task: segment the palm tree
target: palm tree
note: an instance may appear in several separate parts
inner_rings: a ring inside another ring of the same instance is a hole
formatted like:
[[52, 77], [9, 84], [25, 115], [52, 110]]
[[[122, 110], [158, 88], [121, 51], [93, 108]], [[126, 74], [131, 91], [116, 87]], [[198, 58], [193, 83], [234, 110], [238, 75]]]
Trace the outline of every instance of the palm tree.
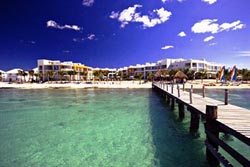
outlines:
[[29, 81], [33, 81], [34, 71], [35, 70], [30, 70], [28, 71], [29, 75]]
[[154, 76], [152, 72], [151, 71], [147, 73], [147, 80], [152, 81], [153, 77]]
[[189, 70], [191, 69], [187, 68], [185, 69], [184, 69], [183, 73], [184, 71], [184, 75], [185, 73], [188, 77], [188, 79], [193, 79], [194, 77], [194, 75], [195, 71], [193, 70]]
[[18, 70], [17, 77], [18, 79], [18, 76], [21, 76], [21, 84], [23, 82], [22, 78], [23, 74], [23, 70]]
[[118, 74], [120, 77], [120, 81], [121, 79], [122, 81], [124, 76], [123, 71], [119, 71]]
[[104, 76], [103, 72], [101, 70], [98, 77], [99, 77], [99, 80], [102, 80]]
[[44, 73], [40, 72], [37, 74], [39, 78], [39, 81], [42, 81], [43, 79], [43, 74]]
[[58, 74], [60, 78], [60, 82], [62, 83], [62, 79], [65, 74], [65, 72], [63, 71], [58, 71]]
[[23, 74], [22, 72], [24, 78], [24, 82], [26, 82], [26, 81], [25, 77], [29, 74], [27, 73], [23, 70]]
[[72, 74], [73, 76], [77, 74], [78, 73], [74, 70], [69, 71], [67, 72], [70, 77], [70, 83], [72, 78], [71, 79]]
[[54, 71], [47, 71], [46, 74], [48, 78], [48, 83], [50, 80], [51, 79], [54, 77]]
[[0, 81], [2, 81], [2, 72], [0, 72]]
[[99, 71], [95, 71], [93, 72], [94, 78], [94, 79], [99, 76]]
[[88, 75], [87, 71], [83, 71], [79, 73], [81, 74], [80, 75], [81, 77], [82, 75], [83, 81], [85, 77], [87, 81], [87, 73]]
[[143, 73], [141, 72], [137, 73], [136, 72], [136, 76], [137, 76], [139, 80], [139, 84], [141, 84], [141, 81], [143, 77]]
[[39, 77], [39, 74], [37, 73], [34, 74], [36, 83], [38, 80], [37, 78]]
[[169, 71], [169, 75], [172, 77], [176, 74], [177, 71], [172, 69], [172, 70]]

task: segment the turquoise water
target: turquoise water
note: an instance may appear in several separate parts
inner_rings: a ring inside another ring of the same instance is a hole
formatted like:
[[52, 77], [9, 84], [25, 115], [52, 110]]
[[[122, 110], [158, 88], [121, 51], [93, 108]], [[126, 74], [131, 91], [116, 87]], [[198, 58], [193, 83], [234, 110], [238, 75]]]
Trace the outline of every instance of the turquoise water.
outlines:
[[[244, 108], [250, 109], [250, 89], [229, 89], [228, 91], [229, 97], [228, 95], [229, 101], [227, 101], [231, 104], [243, 107]], [[209, 97], [214, 98], [221, 101], [224, 101], [224, 96], [225, 90], [221, 89], [206, 89], [206, 93], [208, 96]]]
[[[189, 134], [189, 127], [190, 115], [186, 111], [186, 118], [181, 122], [178, 118], [177, 110], [171, 111], [162, 98], [150, 89], [104, 89], [100, 90], [94, 89], [83, 90], [78, 89], [58, 90], [36, 90], [0, 89], [0, 167], [47, 166], [88, 166], [92, 167], [99, 166], [119, 166], [123, 167], [130, 166], [142, 167], [161, 166], [208, 166], [205, 156], [204, 135], [203, 123], [201, 121], [200, 137], [195, 137]], [[239, 149], [246, 148], [236, 142], [235, 146]], [[231, 139], [227, 142], [235, 143], [235, 139]]]
[[8, 89], [10, 90], [0, 90], [0, 167], [45, 166], [123, 166], [194, 166], [206, 166], [206, 162], [204, 154], [204, 141], [201, 139], [193, 140], [185, 126], [188, 122], [179, 122], [176, 116], [155, 93], [150, 90], [127, 90], [123, 89], [93, 90], [24, 90]]

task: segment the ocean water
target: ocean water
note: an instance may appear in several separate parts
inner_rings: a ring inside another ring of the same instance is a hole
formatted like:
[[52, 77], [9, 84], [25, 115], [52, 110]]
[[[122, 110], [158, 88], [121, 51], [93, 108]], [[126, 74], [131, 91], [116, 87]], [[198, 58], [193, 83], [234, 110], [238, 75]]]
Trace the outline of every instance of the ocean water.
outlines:
[[[201, 121], [200, 137], [189, 135], [189, 125], [190, 115], [186, 111], [186, 117], [183, 121], [178, 120], [177, 107], [173, 112], [161, 97], [150, 89], [75, 89], [61, 90], [57, 89], [37, 90], [0, 89], [0, 167], [47, 166], [53, 167], [56, 166], [82, 166], [86, 167], [105, 166], [125, 167], [128, 166], [143, 167], [188, 166], [192, 167], [197, 166], [202, 167], [208, 166], [205, 156], [205, 148], [204, 144], [205, 136], [202, 122]], [[238, 142], [231, 138], [228, 142], [234, 143], [238, 150], [246, 147]]]
[[[250, 89], [229, 89], [228, 92], [228, 102], [231, 104], [236, 105], [241, 107], [246, 108], [250, 110]], [[224, 101], [224, 96], [225, 90], [221, 89], [206, 89], [206, 93], [208, 97], [214, 98], [221, 101]]]

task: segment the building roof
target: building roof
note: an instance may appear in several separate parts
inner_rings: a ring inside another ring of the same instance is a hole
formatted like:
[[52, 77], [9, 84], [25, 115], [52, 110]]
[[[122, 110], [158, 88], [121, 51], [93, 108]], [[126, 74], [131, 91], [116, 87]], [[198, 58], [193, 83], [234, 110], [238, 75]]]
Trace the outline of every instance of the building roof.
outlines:
[[11, 73], [18, 73], [19, 70], [23, 70], [19, 68], [15, 68], [17, 69], [13, 69], [6, 72], [6, 73], [10, 74]]

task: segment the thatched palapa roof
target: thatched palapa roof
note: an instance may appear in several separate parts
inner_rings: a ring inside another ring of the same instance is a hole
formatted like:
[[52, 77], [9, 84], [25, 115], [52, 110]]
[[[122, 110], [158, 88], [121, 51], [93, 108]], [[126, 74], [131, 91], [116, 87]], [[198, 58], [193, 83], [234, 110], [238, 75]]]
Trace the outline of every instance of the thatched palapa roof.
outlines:
[[185, 79], [183, 78], [188, 79], [187, 75], [185, 75], [182, 71], [178, 71], [174, 76], [174, 78]]

